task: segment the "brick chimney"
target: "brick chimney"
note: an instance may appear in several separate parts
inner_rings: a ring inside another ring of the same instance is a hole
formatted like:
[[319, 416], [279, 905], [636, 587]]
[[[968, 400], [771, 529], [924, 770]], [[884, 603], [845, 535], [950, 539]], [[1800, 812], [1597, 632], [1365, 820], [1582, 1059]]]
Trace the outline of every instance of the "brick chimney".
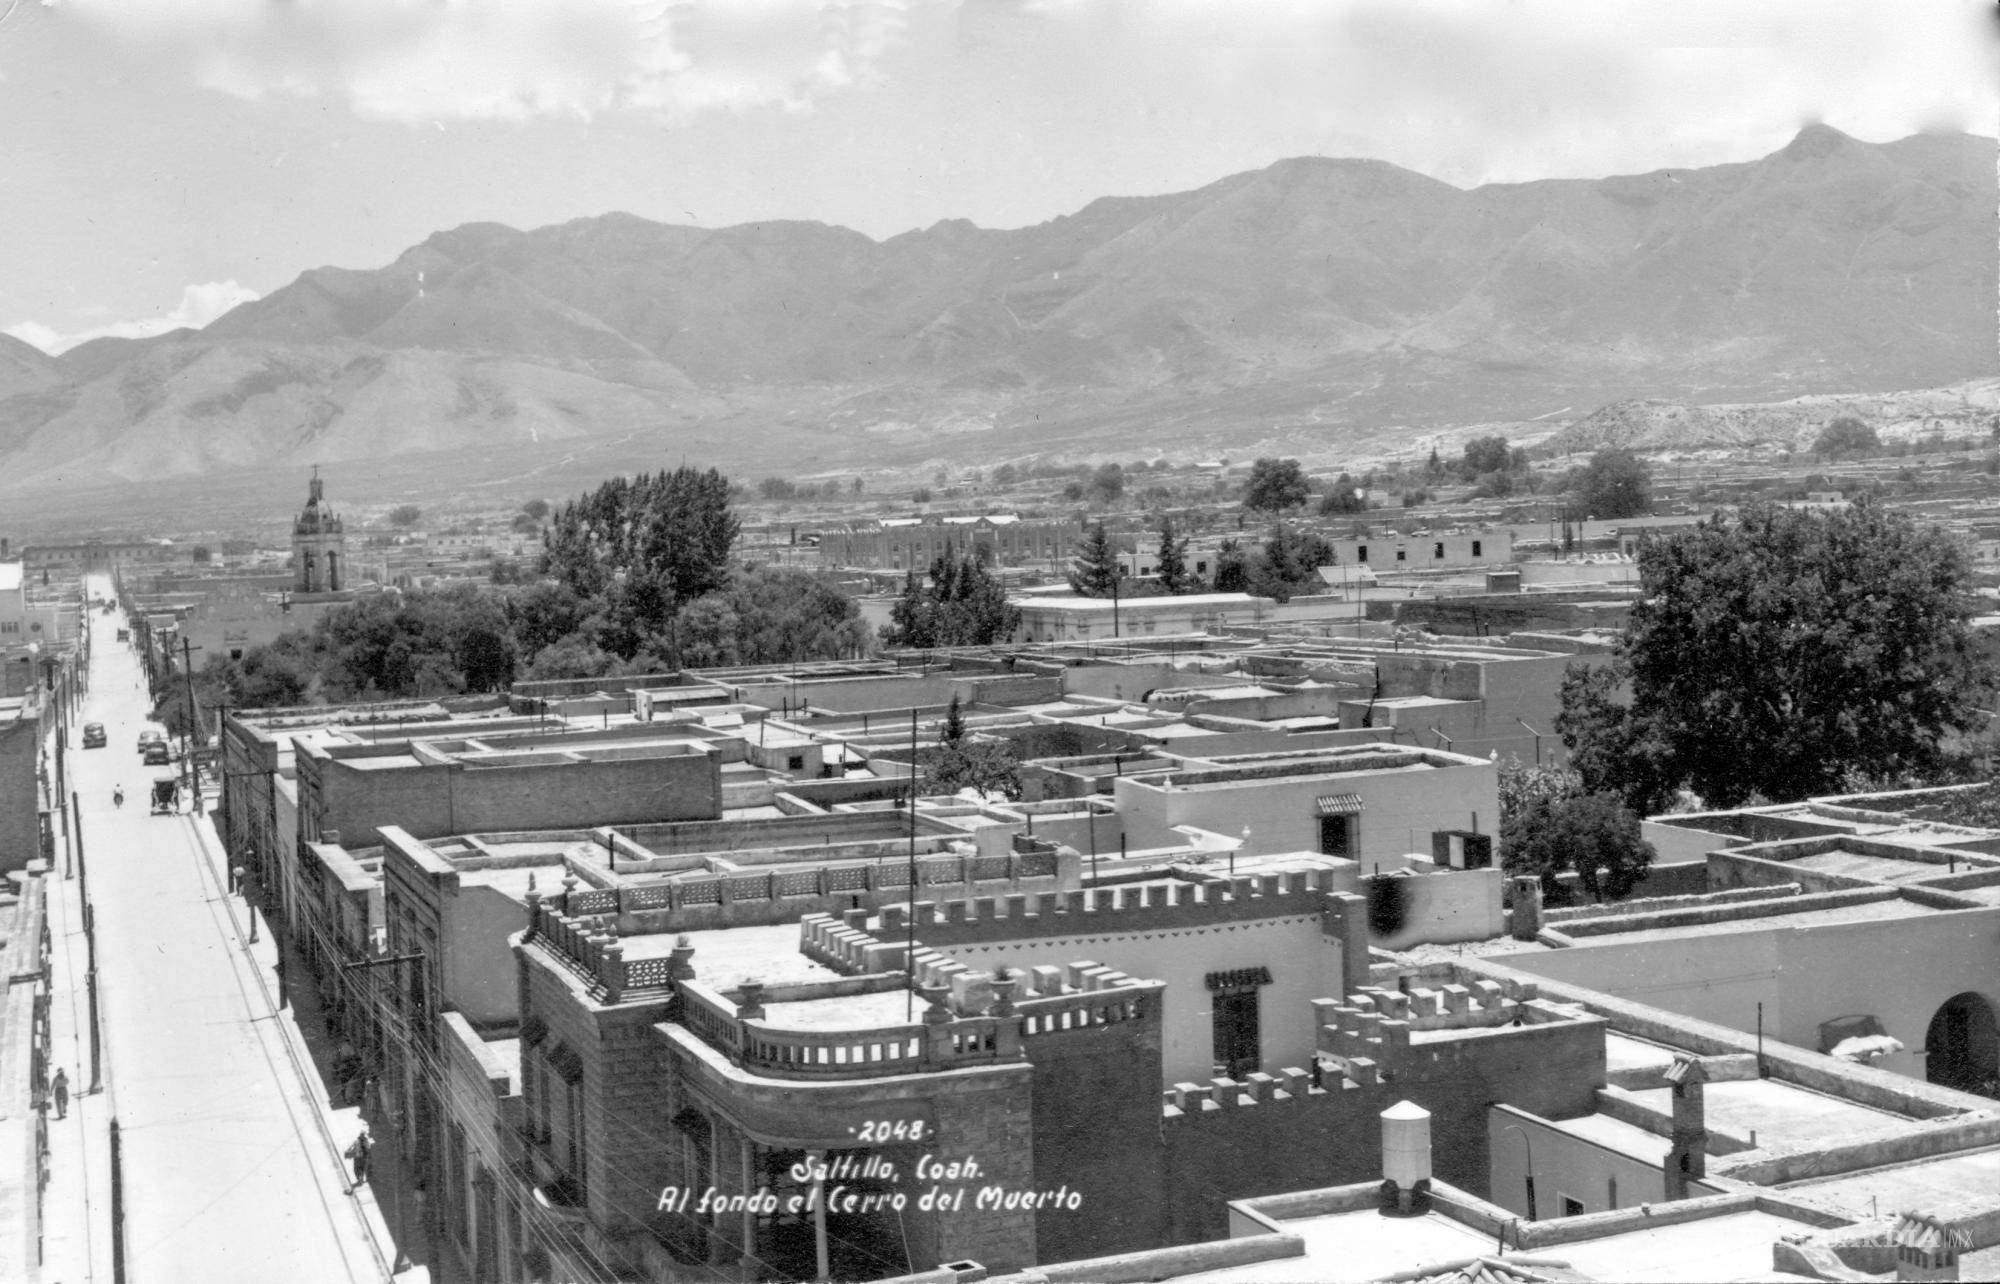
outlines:
[[1688, 1181], [1705, 1177], [1707, 1135], [1703, 1091], [1708, 1075], [1702, 1060], [1693, 1056], [1679, 1053], [1664, 1075], [1672, 1090], [1671, 1148], [1664, 1161], [1665, 1190], [1668, 1201], [1689, 1198]]

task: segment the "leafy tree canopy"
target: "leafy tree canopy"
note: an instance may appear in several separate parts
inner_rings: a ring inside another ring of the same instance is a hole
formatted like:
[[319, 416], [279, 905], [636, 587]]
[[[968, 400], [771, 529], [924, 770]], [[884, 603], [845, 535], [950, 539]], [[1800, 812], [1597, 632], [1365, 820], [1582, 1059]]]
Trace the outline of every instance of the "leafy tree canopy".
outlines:
[[415, 504], [404, 504], [392, 509], [386, 517], [392, 525], [403, 528], [412, 528], [422, 520], [422, 510]]
[[1021, 610], [1007, 600], [1004, 588], [977, 559], [948, 554], [935, 559], [926, 578], [919, 578], [913, 569], [907, 577], [903, 594], [891, 610], [891, 623], [881, 630], [885, 645], [918, 648], [987, 645], [1008, 640], [1019, 627]]
[[1596, 452], [1578, 477], [1576, 488], [1576, 506], [1585, 514], [1605, 520], [1635, 517], [1647, 513], [1651, 507], [1651, 476], [1647, 465], [1630, 450], [1608, 447]]
[[1244, 506], [1249, 510], [1277, 512], [1299, 507], [1307, 502], [1310, 492], [1309, 484], [1297, 459], [1260, 458], [1254, 461], [1243, 499]]
[[1539, 874], [1545, 895], [1557, 892], [1557, 875], [1574, 870], [1586, 891], [1610, 899], [1623, 898], [1643, 879], [1656, 854], [1653, 846], [1642, 837], [1639, 818], [1615, 794], [1599, 793], [1573, 796], [1547, 795], [1529, 796], [1502, 830], [1503, 866], [1510, 872]]
[[1856, 417], [1841, 416], [1832, 420], [1821, 430], [1812, 447], [1813, 453], [1830, 458], [1860, 456], [1880, 452], [1881, 444], [1877, 431]]
[[1955, 540], [1864, 499], [1849, 509], [1820, 514], [1753, 502], [1732, 519], [1719, 518], [1640, 546], [1641, 595], [1613, 667], [1572, 671], [1564, 681], [1558, 727], [1588, 790], [1617, 792], [1641, 815], [1659, 811], [1676, 788], [1689, 788], [1711, 806], [1734, 807], [1754, 793], [1781, 802], [1837, 791], [1852, 771], [1879, 778], [1930, 777], [1963, 769], [1992, 671], [1970, 640], [1969, 562]]
[[1462, 478], [1471, 481], [1488, 474], [1508, 472], [1511, 461], [1511, 453], [1506, 437], [1497, 435], [1489, 435], [1472, 439], [1465, 444], [1458, 470]]
[[1318, 507], [1319, 513], [1324, 516], [1331, 516], [1364, 512], [1367, 506], [1350, 474], [1341, 473], [1323, 496]]

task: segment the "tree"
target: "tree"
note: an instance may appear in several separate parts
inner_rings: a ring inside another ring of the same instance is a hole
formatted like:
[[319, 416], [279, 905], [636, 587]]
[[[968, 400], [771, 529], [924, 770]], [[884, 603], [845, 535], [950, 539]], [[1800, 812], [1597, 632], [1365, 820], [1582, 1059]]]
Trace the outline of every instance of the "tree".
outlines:
[[1112, 503], [1122, 496], [1125, 486], [1124, 469], [1118, 463], [1107, 463], [1096, 469], [1091, 475], [1085, 489], [1093, 502], [1103, 504]]
[[1842, 416], [1831, 420], [1822, 430], [1811, 447], [1815, 454], [1828, 458], [1868, 455], [1880, 451], [1881, 444], [1877, 431], [1856, 417]]
[[1220, 593], [1239, 593], [1248, 592], [1250, 587], [1250, 568], [1248, 559], [1237, 540], [1225, 539], [1219, 544], [1212, 583], [1213, 591]]
[[885, 645], [915, 648], [989, 645], [1010, 639], [1020, 624], [1020, 610], [1006, 599], [1005, 589], [978, 560], [947, 555], [933, 561], [928, 577], [920, 579], [913, 569], [906, 579], [903, 593], [891, 609], [891, 622], [881, 630]]
[[798, 488], [792, 481], [778, 477], [766, 477], [758, 482], [757, 491], [760, 498], [770, 501], [790, 500], [797, 497]]
[[1310, 493], [1309, 485], [1297, 459], [1259, 458], [1253, 462], [1243, 501], [1245, 508], [1255, 511], [1278, 512], [1305, 505]]
[[1618, 448], [1607, 448], [1596, 451], [1578, 478], [1575, 503], [1584, 513], [1606, 520], [1641, 516], [1651, 508], [1650, 472], [1645, 463], [1629, 450]]
[[662, 595], [668, 607], [720, 588], [729, 578], [729, 555], [741, 527], [729, 504], [729, 482], [713, 469], [701, 471], [683, 466], [672, 473], [613, 479], [558, 510], [545, 535], [541, 571], [568, 585], [580, 598], [599, 598], [618, 575], [652, 582], [637, 591]]
[[191, 561], [196, 564], [208, 564], [212, 562], [212, 550], [206, 545], [197, 545], [192, 548], [190, 555]]
[[551, 506], [546, 499], [537, 498], [527, 501], [522, 507], [521, 512], [538, 523], [546, 519], [551, 511]]
[[1364, 512], [1367, 506], [1350, 474], [1342, 472], [1322, 498], [1317, 510], [1322, 516], [1331, 516]]
[[1068, 575], [1069, 585], [1078, 595], [1097, 598], [1114, 596], [1126, 573], [1102, 521], [1091, 527]]
[[1189, 592], [1193, 586], [1187, 567], [1186, 556], [1187, 542], [1185, 538], [1177, 538], [1172, 517], [1161, 517], [1160, 538], [1157, 560], [1160, 585], [1168, 595], [1177, 595]]
[[1465, 445], [1462, 458], [1458, 466], [1459, 475], [1466, 481], [1474, 481], [1490, 474], [1508, 472], [1512, 455], [1506, 438], [1497, 434], [1470, 439]]
[[1641, 815], [1657, 810], [1674, 789], [1689, 788], [1711, 806], [1734, 807], [1754, 793], [1778, 802], [1836, 792], [1851, 771], [1879, 778], [1930, 777], [1963, 769], [1992, 671], [1971, 640], [1970, 568], [1964, 552], [1943, 530], [1923, 527], [1864, 498], [1848, 509], [1820, 514], [1751, 502], [1733, 519], [1716, 519], [1640, 546], [1641, 591], [1613, 668], [1565, 678], [1558, 727], [1589, 790], [1614, 789]]
[[1614, 794], [1596, 793], [1574, 796], [1555, 794], [1528, 797], [1503, 833], [1503, 866], [1510, 872], [1539, 874], [1545, 896], [1558, 891], [1557, 875], [1574, 870], [1584, 888], [1598, 898], [1622, 899], [1644, 878], [1657, 852], [1642, 836], [1639, 818]]
[[955, 793], [969, 786], [983, 794], [997, 792], [1010, 799], [1019, 799], [1021, 791], [1019, 778], [1020, 756], [1009, 740], [973, 740], [968, 735], [958, 697], [954, 693], [940, 730], [939, 747], [921, 756], [912, 769], [920, 769], [925, 793]]
[[991, 480], [994, 485], [1002, 487], [1014, 485], [1019, 479], [1019, 475], [1014, 465], [1010, 463], [1003, 463], [994, 470]]
[[422, 519], [422, 510], [414, 504], [404, 504], [392, 509], [387, 516], [387, 520], [393, 525], [405, 529], [415, 527]]

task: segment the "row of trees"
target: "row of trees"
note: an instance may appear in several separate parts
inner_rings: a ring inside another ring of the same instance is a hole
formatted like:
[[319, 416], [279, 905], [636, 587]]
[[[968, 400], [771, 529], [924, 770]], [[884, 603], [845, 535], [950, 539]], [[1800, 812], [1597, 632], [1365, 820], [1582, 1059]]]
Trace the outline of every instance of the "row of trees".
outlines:
[[[1586, 466], [1559, 479], [1579, 511], [1607, 519], [1637, 516], [1651, 510], [1651, 479], [1646, 464], [1628, 449], [1598, 450]], [[1540, 488], [1524, 449], [1510, 446], [1504, 437], [1493, 435], [1467, 441], [1462, 458], [1448, 466], [1433, 447], [1425, 473], [1434, 481], [1452, 476], [1473, 485], [1476, 497], [1499, 498]], [[1280, 513], [1308, 506], [1316, 489], [1296, 459], [1261, 458], [1253, 462], [1242, 504], [1253, 512]], [[1342, 473], [1320, 491], [1316, 511], [1324, 517], [1366, 512], [1361, 486], [1351, 474]], [[1405, 503], [1426, 501], [1430, 492], [1416, 488], [1404, 490]]]
[[[501, 691], [517, 679], [584, 677], [859, 656], [875, 644], [853, 601], [810, 574], [790, 569], [740, 566], [730, 556], [739, 530], [728, 481], [714, 470], [685, 469], [611, 480], [553, 511], [524, 509], [524, 516], [550, 519], [536, 578], [512, 587], [465, 586], [360, 598], [235, 659], [209, 656], [198, 675], [202, 706], [258, 707]], [[184, 719], [184, 696], [173, 694], [162, 714]]]

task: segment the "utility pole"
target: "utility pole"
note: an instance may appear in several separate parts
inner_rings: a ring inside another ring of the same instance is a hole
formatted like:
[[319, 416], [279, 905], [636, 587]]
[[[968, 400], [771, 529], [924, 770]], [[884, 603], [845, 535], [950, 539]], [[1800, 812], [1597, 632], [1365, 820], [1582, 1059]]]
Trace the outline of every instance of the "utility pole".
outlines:
[[203, 805], [198, 772], [194, 757], [195, 737], [199, 728], [198, 713], [192, 681], [191, 651], [194, 649], [184, 634], [181, 639], [183, 656], [183, 675], [187, 700], [185, 747], [186, 768], [192, 801], [192, 815], [202, 815]]

